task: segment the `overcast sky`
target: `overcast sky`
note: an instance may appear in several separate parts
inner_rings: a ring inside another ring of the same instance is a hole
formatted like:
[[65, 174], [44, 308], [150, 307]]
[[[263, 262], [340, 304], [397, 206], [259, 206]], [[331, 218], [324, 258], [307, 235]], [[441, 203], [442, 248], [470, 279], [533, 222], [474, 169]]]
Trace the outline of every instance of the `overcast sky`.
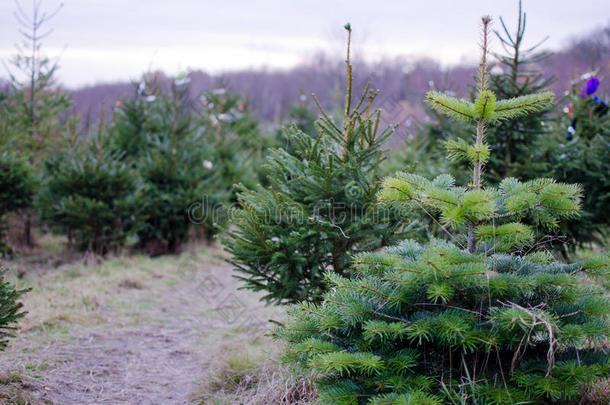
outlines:
[[[307, 60], [321, 50], [341, 58], [344, 44], [344, 23], [350, 21], [354, 30], [353, 43], [356, 56], [372, 60], [399, 55], [431, 56], [448, 65], [473, 59], [477, 52], [480, 15], [489, 14], [495, 19], [495, 28], [500, 28], [498, 17], [503, 16], [510, 29], [516, 25], [518, 0], [261, 0], [42, 0], [44, 9], [52, 10], [63, 2], [63, 9], [46, 27], [55, 29], [43, 46], [49, 56], [61, 55], [58, 77], [65, 85], [72, 87], [99, 82], [136, 79], [143, 71], [160, 69], [171, 74], [191, 68], [217, 72], [251, 67], [286, 68]], [[528, 15], [526, 37], [531, 45], [548, 35], [547, 48], [556, 49], [574, 35], [581, 35], [610, 22], [610, 0], [524, 0], [524, 9]], [[18, 28], [13, 12], [17, 9], [13, 0], [0, 0], [0, 59], [6, 61], [14, 52], [14, 45], [19, 39]], [[32, 0], [20, 0], [26, 10], [31, 10]]]

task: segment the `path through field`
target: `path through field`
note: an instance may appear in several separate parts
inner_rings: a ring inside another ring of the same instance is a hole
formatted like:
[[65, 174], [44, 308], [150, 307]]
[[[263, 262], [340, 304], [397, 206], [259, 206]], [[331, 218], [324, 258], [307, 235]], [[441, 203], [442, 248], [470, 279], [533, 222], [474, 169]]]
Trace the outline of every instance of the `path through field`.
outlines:
[[0, 367], [6, 380], [14, 384], [5, 385], [4, 401], [15, 395], [7, 387], [19, 385], [33, 403], [70, 404], [180, 404], [201, 403], [200, 393], [207, 374], [213, 372], [213, 365], [226, 354], [241, 350], [246, 346], [268, 346], [267, 337], [263, 336], [268, 327], [267, 319], [275, 317], [274, 309], [263, 306], [254, 294], [236, 290], [238, 283], [231, 275], [231, 267], [223, 262], [219, 249], [207, 249], [159, 259], [151, 259], [140, 257], [115, 259], [97, 266], [70, 265], [25, 278], [34, 288], [25, 301], [29, 314], [22, 324], [22, 331], [0, 358]]

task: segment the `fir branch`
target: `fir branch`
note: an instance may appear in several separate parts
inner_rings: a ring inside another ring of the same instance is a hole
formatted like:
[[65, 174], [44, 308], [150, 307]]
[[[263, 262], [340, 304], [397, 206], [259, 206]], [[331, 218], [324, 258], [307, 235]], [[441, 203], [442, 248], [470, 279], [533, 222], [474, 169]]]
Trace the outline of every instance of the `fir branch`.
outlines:
[[459, 120], [470, 122], [474, 120], [476, 115], [473, 104], [465, 100], [459, 100], [436, 91], [431, 91], [426, 95], [426, 100], [432, 108], [439, 112], [447, 115]]
[[549, 92], [544, 92], [542, 93], [537, 93], [504, 100], [497, 101], [496, 104], [495, 113], [490, 117], [490, 121], [494, 122], [521, 117], [544, 109], [551, 105], [553, 101], [553, 93]]

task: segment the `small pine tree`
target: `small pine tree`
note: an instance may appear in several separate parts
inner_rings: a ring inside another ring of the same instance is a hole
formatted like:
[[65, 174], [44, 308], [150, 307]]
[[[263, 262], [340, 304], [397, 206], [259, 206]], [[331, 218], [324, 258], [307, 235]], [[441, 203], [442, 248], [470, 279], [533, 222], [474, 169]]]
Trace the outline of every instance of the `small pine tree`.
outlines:
[[593, 77], [579, 82], [574, 86], [566, 100], [566, 113], [561, 114], [552, 124], [553, 133], [546, 138], [545, 146], [547, 151], [545, 158], [549, 163], [549, 175], [558, 180], [566, 182], [580, 182], [584, 190], [584, 197], [582, 202], [583, 212], [581, 216], [561, 225], [561, 233], [567, 237], [566, 243], [561, 245], [564, 254], [573, 253], [576, 247], [593, 242], [603, 246], [607, 244], [610, 228], [610, 177], [608, 173], [610, 166], [610, 116], [604, 96], [596, 94], [600, 79]]
[[[13, 150], [26, 157], [39, 175], [42, 168], [42, 162], [53, 153], [53, 149], [67, 135], [68, 129], [76, 124], [77, 117], [69, 117], [68, 111], [72, 104], [70, 97], [57, 86], [55, 76], [58, 66], [58, 62], [47, 57], [42, 50], [42, 41], [52, 33], [45, 27], [54, 18], [63, 6], [62, 4], [54, 10], [43, 10], [41, 2], [32, 2], [32, 10], [26, 10], [19, 1], [15, 1], [16, 9], [14, 15], [20, 28], [21, 41], [16, 45], [16, 53], [10, 61], [12, 68], [8, 70], [11, 90], [8, 96], [8, 101], [2, 107], [8, 108], [4, 115], [8, 115], [8, 136], [11, 140], [10, 145]], [[26, 246], [32, 246], [32, 220], [35, 214], [29, 210], [24, 210], [20, 213], [23, 220], [23, 238]]]
[[[138, 170], [143, 184], [137, 194], [136, 203], [139, 215], [143, 218], [138, 234], [140, 245], [152, 255], [177, 252], [182, 244], [188, 239], [190, 228], [196, 225], [205, 229], [208, 240], [221, 229], [226, 217], [216, 217], [213, 209], [228, 200], [229, 191], [218, 187], [218, 177], [211, 168], [206, 167], [205, 153], [202, 149], [203, 142], [201, 138], [191, 134], [179, 138], [169, 132], [166, 136], [160, 137], [149, 148], [138, 164]], [[192, 211], [195, 207], [197, 212]]]
[[9, 70], [11, 92], [9, 96], [12, 101], [7, 104], [14, 119], [12, 123], [13, 129], [16, 136], [15, 147], [35, 165], [40, 166], [57, 142], [61, 139], [64, 134], [62, 120], [58, 117], [69, 110], [71, 103], [69, 96], [58, 88], [55, 81], [55, 73], [58, 67], [58, 63], [45, 56], [41, 46], [42, 42], [53, 31], [47, 31], [45, 27], [48, 23], [60, 10], [62, 6], [52, 11], [43, 11], [41, 2], [34, 2], [31, 12], [26, 11], [17, 0], [15, 2], [17, 9], [14, 14], [20, 27], [22, 42], [17, 45], [17, 52], [10, 61], [14, 69]]
[[[380, 186], [379, 166], [385, 157], [381, 146], [391, 136], [394, 128], [379, 128], [380, 111], [370, 111], [375, 94], [366, 89], [356, 106], [352, 106], [352, 76], [348, 45], [347, 64], [347, 92], [343, 124], [337, 124], [320, 108], [322, 116], [317, 122], [317, 135], [303, 133], [294, 124], [286, 133], [296, 153], [291, 154], [281, 149], [275, 149], [270, 152], [264, 167], [271, 186], [252, 190], [243, 189], [239, 196], [239, 207], [232, 212], [232, 222], [235, 227], [222, 241], [232, 256], [231, 262], [240, 273], [247, 289], [266, 291], [265, 300], [279, 303], [301, 301], [318, 301], [325, 288], [323, 273], [331, 268], [339, 274], [347, 274], [349, 255], [386, 245], [393, 241], [398, 228], [397, 213], [393, 210], [383, 210], [376, 205], [375, 196]], [[351, 36], [349, 24], [346, 28]]]
[[32, 168], [25, 159], [19, 157], [9, 152], [3, 151], [0, 155], [0, 256], [10, 253], [10, 250], [6, 244], [5, 235], [6, 230], [5, 217], [8, 213], [31, 206], [36, 187]]
[[24, 317], [27, 312], [21, 311], [23, 304], [17, 301], [21, 296], [29, 290], [27, 289], [17, 290], [15, 286], [4, 277], [6, 269], [2, 268], [0, 270], [0, 351], [5, 349], [8, 343], [8, 339], [13, 336], [13, 334], [16, 329], [16, 325], [20, 318]]
[[472, 165], [470, 185], [457, 187], [451, 175], [441, 175], [432, 180], [408, 172], [386, 179], [378, 198], [384, 203], [422, 209], [438, 214], [449, 241], [434, 240], [424, 246], [410, 240], [384, 251], [358, 254], [354, 260], [355, 275], [350, 278], [329, 271], [326, 276], [329, 287], [321, 304], [304, 303], [291, 309], [291, 319], [275, 332], [289, 344], [287, 358], [316, 373], [321, 402], [331, 404], [401, 404], [408, 405], [481, 404], [576, 404], [585, 387], [610, 374], [606, 352], [610, 329], [610, 304], [608, 300], [610, 261], [608, 256], [588, 260], [581, 264], [556, 263], [548, 253], [535, 249], [532, 227], [520, 222], [525, 216], [549, 227], [555, 227], [559, 220], [577, 215], [581, 188], [541, 178], [523, 183], [513, 178], [504, 179], [498, 188], [483, 186], [483, 167], [489, 160], [490, 147], [486, 142], [486, 128], [496, 122], [521, 117], [547, 107], [553, 95], [544, 92], [500, 101], [488, 87], [487, 42], [490, 18], [484, 18], [483, 54], [478, 77], [478, 95], [474, 104], [431, 91], [426, 98], [435, 109], [454, 118], [475, 124], [474, 142], [450, 139], [446, 144], [450, 157], [466, 160]]
[[74, 139], [67, 149], [52, 156], [45, 161], [45, 183], [38, 202], [42, 218], [56, 230], [68, 236], [70, 245], [73, 241], [77, 248], [102, 256], [110, 250], [123, 244], [136, 223], [133, 195], [136, 187], [136, 179], [131, 168], [121, 160], [121, 156], [111, 152], [107, 145], [106, 136], [99, 134], [88, 141]]

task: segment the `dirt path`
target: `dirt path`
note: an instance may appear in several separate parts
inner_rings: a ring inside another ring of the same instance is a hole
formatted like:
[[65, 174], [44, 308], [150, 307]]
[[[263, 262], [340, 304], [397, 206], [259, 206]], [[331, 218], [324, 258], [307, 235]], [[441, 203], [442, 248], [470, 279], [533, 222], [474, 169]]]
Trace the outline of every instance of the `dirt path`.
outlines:
[[[23, 331], [2, 356], [0, 368], [26, 391], [32, 403], [77, 404], [198, 404], [203, 383], [223, 354], [235, 351], [246, 345], [265, 345], [267, 322], [275, 310], [263, 306], [252, 293], [237, 290], [238, 284], [217, 249], [184, 254], [179, 257], [154, 260], [145, 258], [121, 260], [103, 264], [98, 268], [83, 268], [76, 266], [56, 270], [60, 275], [44, 275], [32, 281], [34, 289], [25, 301], [29, 312]], [[15, 394], [8, 392], [4, 396], [5, 400]], [[36, 304], [44, 304], [37, 314]], [[82, 289], [80, 296], [74, 289]]]

